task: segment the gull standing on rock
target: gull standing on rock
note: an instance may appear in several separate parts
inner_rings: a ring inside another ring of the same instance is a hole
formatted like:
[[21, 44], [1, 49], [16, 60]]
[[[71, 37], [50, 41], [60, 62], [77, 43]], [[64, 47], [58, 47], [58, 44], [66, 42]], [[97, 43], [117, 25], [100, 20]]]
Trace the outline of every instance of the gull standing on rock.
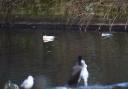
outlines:
[[25, 79], [21, 85], [21, 88], [26, 89], [31, 89], [32, 88], [34, 84], [34, 80], [33, 76], [29, 75], [27, 79]]

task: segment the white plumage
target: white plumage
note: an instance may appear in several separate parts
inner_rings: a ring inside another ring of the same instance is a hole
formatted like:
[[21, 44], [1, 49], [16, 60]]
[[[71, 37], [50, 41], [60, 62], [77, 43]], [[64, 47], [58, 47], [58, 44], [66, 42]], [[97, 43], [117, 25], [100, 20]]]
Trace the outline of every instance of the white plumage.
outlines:
[[106, 36], [110, 36], [112, 34], [106, 33], [102, 33], [101, 35], [102, 37]]
[[31, 89], [32, 88], [34, 84], [34, 80], [33, 76], [29, 75], [31, 76], [28, 76], [28, 78], [24, 80], [22, 84], [21, 85], [22, 88], [27, 89]]
[[75, 66], [73, 66], [73, 70], [72, 75], [69, 81], [68, 80], [68, 85], [73, 86], [75, 86], [79, 84], [82, 79], [83, 81], [85, 86], [89, 85], [87, 84], [89, 75], [87, 68], [87, 66], [85, 62], [80, 55], [78, 58], [77, 64], [76, 62]]
[[101, 36], [104, 37], [109, 37], [113, 35], [110, 33], [102, 33]]
[[110, 38], [114, 35], [111, 33], [103, 32], [101, 35], [102, 39], [105, 39]]
[[43, 42], [49, 42], [54, 41], [55, 37], [53, 36], [44, 35], [43, 38]]
[[80, 75], [78, 82], [79, 84], [80, 80], [83, 80], [84, 81], [84, 85], [87, 86], [88, 84], [87, 85], [89, 74], [87, 69], [87, 65], [86, 65], [84, 60], [81, 60], [81, 67], [82, 67]]

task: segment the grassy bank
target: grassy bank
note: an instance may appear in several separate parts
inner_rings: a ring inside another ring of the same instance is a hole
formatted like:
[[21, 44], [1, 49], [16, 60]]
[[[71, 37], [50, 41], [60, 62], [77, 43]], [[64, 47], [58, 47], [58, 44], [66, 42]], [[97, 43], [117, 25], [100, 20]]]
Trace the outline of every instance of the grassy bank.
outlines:
[[0, 17], [1, 21], [33, 21], [52, 22], [59, 22], [75, 24], [83, 24], [98, 23], [102, 23], [106, 24], [113, 23], [120, 23], [127, 24], [128, 22], [128, 1], [126, 0], [1, 0], [0, 3], [0, 8], [1, 12], [0, 13]]

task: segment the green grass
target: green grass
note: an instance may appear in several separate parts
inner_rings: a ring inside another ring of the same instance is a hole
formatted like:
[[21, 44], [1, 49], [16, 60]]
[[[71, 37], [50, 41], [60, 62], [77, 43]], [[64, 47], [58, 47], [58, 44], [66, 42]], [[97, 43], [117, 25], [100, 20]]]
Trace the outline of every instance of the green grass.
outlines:
[[[116, 20], [114, 20], [118, 23], [125, 23], [127, 18], [128, 18], [128, 2], [127, 0], [123, 0], [121, 3], [121, 5], [120, 6], [118, 1], [117, 3], [115, 0], [79, 0], [80, 1], [76, 0], [23, 0], [20, 2], [15, 4], [15, 2], [11, 3], [9, 3], [9, 6], [12, 8], [8, 8], [8, 5], [7, 7], [5, 2], [3, 6], [1, 6], [0, 18], [4, 20], [4, 18], [8, 18], [17, 19], [21, 18], [24, 20], [31, 19], [29, 20], [50, 21], [50, 20], [53, 22], [72, 22], [68, 20], [76, 20], [83, 21], [80, 23], [85, 23], [87, 22], [89, 18], [94, 18], [90, 20], [100, 23], [99, 22], [99, 21], [103, 23], [105, 19], [106, 20], [114, 19], [115, 16], [117, 16]], [[93, 16], [92, 14], [93, 12]], [[3, 9], [4, 8], [6, 9]], [[7, 14], [9, 15], [6, 15]]]

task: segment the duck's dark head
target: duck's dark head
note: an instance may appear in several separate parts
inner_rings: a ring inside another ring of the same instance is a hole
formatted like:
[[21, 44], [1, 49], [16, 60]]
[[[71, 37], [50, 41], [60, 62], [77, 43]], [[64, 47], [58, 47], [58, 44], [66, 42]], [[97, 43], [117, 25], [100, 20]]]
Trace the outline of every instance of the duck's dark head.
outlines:
[[78, 56], [78, 64], [81, 65], [82, 56]]

